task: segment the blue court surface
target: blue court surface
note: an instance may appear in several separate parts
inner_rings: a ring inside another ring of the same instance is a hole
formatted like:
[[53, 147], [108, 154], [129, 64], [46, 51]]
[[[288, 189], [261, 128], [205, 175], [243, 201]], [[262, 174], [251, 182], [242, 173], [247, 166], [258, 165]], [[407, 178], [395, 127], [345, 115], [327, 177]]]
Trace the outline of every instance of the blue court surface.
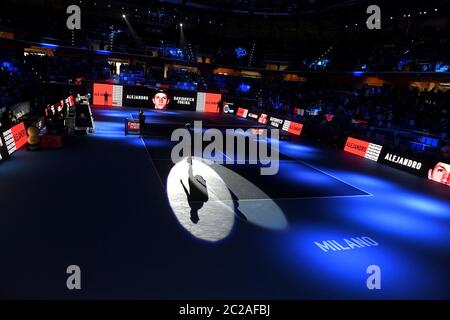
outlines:
[[[301, 138], [280, 142], [279, 173], [272, 176], [260, 175], [261, 164], [234, 164], [204, 163], [195, 157], [172, 164], [170, 151], [177, 143], [170, 140], [172, 131], [196, 120], [202, 120], [205, 128], [261, 128], [253, 122], [232, 116], [176, 111], [146, 111], [148, 132], [144, 137], [124, 135], [125, 118], [139, 117], [136, 109], [95, 109], [94, 113], [96, 132], [85, 136], [72, 136], [62, 150], [33, 152], [22, 150], [0, 165], [0, 251], [2, 255], [0, 267], [0, 297], [8, 299], [24, 298], [31, 299], [297, 299], [450, 299], [450, 204], [448, 187]], [[82, 290], [74, 292], [66, 289], [66, 267], [77, 264], [82, 269]], [[369, 290], [367, 284], [369, 266], [377, 266], [380, 271], [381, 290]], [[194, 192], [196, 188], [207, 190], [206, 197]]]

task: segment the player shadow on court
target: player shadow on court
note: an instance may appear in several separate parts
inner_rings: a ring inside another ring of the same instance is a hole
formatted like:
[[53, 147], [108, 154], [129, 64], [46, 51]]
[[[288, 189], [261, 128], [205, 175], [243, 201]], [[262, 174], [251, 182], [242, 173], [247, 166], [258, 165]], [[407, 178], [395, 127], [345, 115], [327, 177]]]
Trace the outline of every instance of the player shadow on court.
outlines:
[[180, 181], [186, 194], [189, 205], [191, 209], [190, 212], [190, 218], [193, 223], [196, 224], [200, 221], [199, 217], [198, 212], [209, 199], [206, 181], [203, 177], [199, 175], [193, 176], [192, 158], [187, 159], [189, 166], [188, 171], [189, 179], [188, 177], [189, 192], [181, 179]]
[[[181, 178], [180, 181], [185, 192], [187, 197], [187, 200], [191, 209], [190, 212], [190, 219], [194, 224], [198, 224], [200, 219], [198, 213], [198, 212], [209, 199], [207, 185], [206, 180], [200, 175], [193, 175], [192, 158], [188, 158], [187, 161], [189, 165], [188, 172], [188, 179], [189, 191], [186, 187]], [[233, 209], [235, 214], [242, 220], [247, 221], [247, 217], [239, 210], [239, 206], [238, 197], [228, 188], [233, 201]]]
[[244, 221], [248, 221], [247, 217], [239, 210], [239, 200], [238, 198], [233, 191], [229, 188], [228, 189], [229, 191], [233, 201], [233, 208], [234, 212], [237, 216], [239, 218], [243, 220]]

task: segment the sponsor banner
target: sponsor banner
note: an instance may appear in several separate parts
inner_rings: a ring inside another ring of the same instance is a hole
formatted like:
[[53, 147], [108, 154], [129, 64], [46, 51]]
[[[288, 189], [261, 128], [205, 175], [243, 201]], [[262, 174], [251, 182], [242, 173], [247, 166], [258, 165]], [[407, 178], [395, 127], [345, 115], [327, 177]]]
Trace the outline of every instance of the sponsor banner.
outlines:
[[375, 144], [365, 141], [356, 139], [349, 137], [345, 146], [344, 151], [396, 168], [400, 170], [408, 172], [448, 186], [450, 186], [450, 164], [443, 161], [439, 162], [433, 161], [433, 162], [416, 157], [416, 156], [398, 152], [394, 150]]
[[284, 120], [274, 117], [270, 117], [269, 122], [270, 120], [270, 125], [274, 127], [278, 128], [282, 127]]
[[297, 107], [295, 107], [294, 110], [293, 114], [294, 113], [296, 115], [304, 116], [305, 112], [305, 110], [303, 109], [301, 109]]
[[14, 139], [16, 145], [16, 149], [20, 149], [22, 147], [27, 144], [28, 138], [28, 137], [24, 123], [22, 123], [24, 122], [20, 123], [11, 128], [11, 129]]
[[259, 115], [254, 113], [248, 112], [248, 118], [250, 118], [256, 120], [259, 118]]
[[377, 162], [379, 158], [382, 148], [382, 146], [376, 144], [370, 143], [369, 143], [367, 151], [365, 155], [365, 158]]
[[128, 120], [128, 130], [131, 131], [139, 131], [140, 129], [140, 122], [137, 120], [133, 120], [135, 121]]
[[194, 111], [219, 113], [219, 103], [222, 98], [222, 94], [178, 90], [164, 89], [156, 90], [141, 86], [124, 86], [108, 84], [101, 84], [95, 83], [93, 89], [93, 105], [116, 106], [122, 106], [144, 108], [150, 108], [160, 110], [187, 110]]
[[124, 86], [123, 89], [122, 106], [130, 106], [142, 108], [152, 108], [153, 106], [152, 98], [154, 95], [154, 91], [148, 88], [140, 86]]
[[[176, 90], [171, 90], [167, 93], [170, 100], [164, 109], [183, 110], [187, 110], [196, 111], [197, 102], [196, 104], [197, 97], [197, 93], [195, 92]], [[154, 101], [155, 109], [162, 109], [160, 103], [162, 101], [159, 96], [161, 96], [161, 91], [157, 91], [155, 95]]]
[[314, 109], [305, 110], [305, 113], [310, 116], [318, 116], [318, 115], [321, 110], [322, 109], [316, 108], [312, 108]]
[[3, 133], [3, 137], [5, 141], [5, 146], [7, 150], [7, 154], [10, 155], [16, 151], [17, 150], [14, 139], [11, 129], [4, 131]]
[[303, 124], [287, 120], [285, 120], [283, 125], [282, 130], [290, 133], [296, 135], [300, 135], [303, 127]]
[[424, 177], [426, 177], [430, 164], [426, 163], [425, 161], [414, 156], [409, 156], [405, 154], [396, 152], [395, 150], [389, 149], [384, 147], [381, 153], [379, 158], [379, 162], [386, 165], [405, 171]]
[[220, 94], [210, 93], [206, 93], [205, 104], [205, 106], [204, 111], [207, 112], [219, 113], [219, 102], [221, 101], [222, 97], [222, 95]]
[[75, 105], [75, 101], [73, 96], [72, 95], [70, 96], [63, 101], [70, 107], [74, 107]]
[[249, 110], [247, 109], [242, 108], [238, 108], [237, 112], [237, 116], [245, 118], [247, 118]]
[[197, 94], [196, 111], [199, 112], [204, 112], [205, 110], [206, 97], [206, 93], [202, 92], [198, 92]]
[[234, 103], [232, 102], [224, 102], [224, 108], [223, 113], [229, 114], [233, 114], [235, 111]]
[[93, 105], [116, 106], [122, 106], [123, 87], [119, 85], [103, 84], [94, 83], [93, 90]]
[[196, 108], [197, 112], [206, 112], [219, 113], [219, 103], [221, 100], [222, 96], [221, 94], [211, 93], [198, 92], [197, 95], [197, 104]]
[[27, 143], [27, 134], [24, 123], [22, 122], [5, 131], [2, 133], [2, 137], [4, 142], [4, 146], [6, 149], [8, 155], [10, 155], [22, 147]]
[[398, 152], [384, 147], [378, 162], [416, 175], [445, 185], [450, 186], [450, 164], [443, 161], [441, 162], [432, 161], [419, 158], [417, 156]]
[[344, 151], [348, 152], [361, 157], [365, 157], [369, 144], [369, 142], [364, 141], [356, 139], [349, 137], [345, 145]]
[[267, 124], [269, 119], [268, 115], [263, 113], [264, 114], [261, 114], [258, 120], [258, 123], [266, 125]]
[[382, 148], [382, 146], [365, 141], [349, 137], [347, 141], [345, 146], [344, 151], [354, 154], [358, 156], [363, 157], [376, 162], [378, 161]]
[[126, 134], [127, 134], [131, 133], [136, 134], [140, 133], [140, 123], [138, 119], [126, 119]]

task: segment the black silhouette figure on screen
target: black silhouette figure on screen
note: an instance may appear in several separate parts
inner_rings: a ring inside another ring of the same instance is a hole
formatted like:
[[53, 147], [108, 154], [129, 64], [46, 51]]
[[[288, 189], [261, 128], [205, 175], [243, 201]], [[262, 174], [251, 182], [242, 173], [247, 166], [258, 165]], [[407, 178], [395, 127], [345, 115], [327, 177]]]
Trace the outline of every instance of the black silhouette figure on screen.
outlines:
[[180, 181], [186, 194], [189, 205], [191, 209], [190, 212], [190, 218], [193, 223], [197, 224], [200, 219], [198, 213], [198, 212], [209, 199], [208, 194], [206, 181], [203, 177], [199, 175], [193, 176], [192, 160], [189, 156], [188, 160], [189, 168], [188, 172], [189, 174], [188, 182], [189, 186], [189, 191], [186, 187], [180, 178]]
[[218, 109], [220, 114], [223, 114], [224, 112], [224, 108], [225, 102], [221, 100], [218, 102]]
[[109, 98], [110, 94], [106, 91], [105, 90], [104, 97], [104, 104], [107, 105], [108, 105]]

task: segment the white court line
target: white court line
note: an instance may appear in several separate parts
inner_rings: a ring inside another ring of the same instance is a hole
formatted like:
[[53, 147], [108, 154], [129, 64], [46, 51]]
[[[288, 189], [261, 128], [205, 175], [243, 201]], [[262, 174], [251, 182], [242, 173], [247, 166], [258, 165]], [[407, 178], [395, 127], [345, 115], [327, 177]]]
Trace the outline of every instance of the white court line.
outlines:
[[[373, 195], [368, 194], [366, 195], [353, 195], [331, 196], [310, 196], [306, 197], [278, 198], [271, 198], [249, 199], [238, 199], [239, 202], [249, 202], [268, 201], [277, 201], [304, 200], [325, 199], [329, 199], [350, 198], [359, 198], [370, 197]], [[234, 201], [232, 200], [222, 200], [218, 199], [220, 200], [209, 200], [213, 202]]]
[[347, 185], [364, 192], [368, 194], [368, 196], [374, 196], [373, 194], [359, 187], [357, 187], [337, 177], [322, 170], [315, 167], [316, 166], [311, 165], [300, 159], [294, 158], [284, 153], [283, 152], [284, 155], [293, 159], [295, 161], [304, 164], [304, 165], [309, 167], [326, 175]]
[[[164, 184], [161, 178], [161, 177], [158, 172], [151, 156], [149, 152], [143, 139], [140, 135], [139, 138], [140, 139], [149, 158], [155, 173], [159, 180], [163, 190], [164, 192], [166, 188]], [[134, 118], [131, 112], [130, 111], [130, 115], [133, 120]]]

